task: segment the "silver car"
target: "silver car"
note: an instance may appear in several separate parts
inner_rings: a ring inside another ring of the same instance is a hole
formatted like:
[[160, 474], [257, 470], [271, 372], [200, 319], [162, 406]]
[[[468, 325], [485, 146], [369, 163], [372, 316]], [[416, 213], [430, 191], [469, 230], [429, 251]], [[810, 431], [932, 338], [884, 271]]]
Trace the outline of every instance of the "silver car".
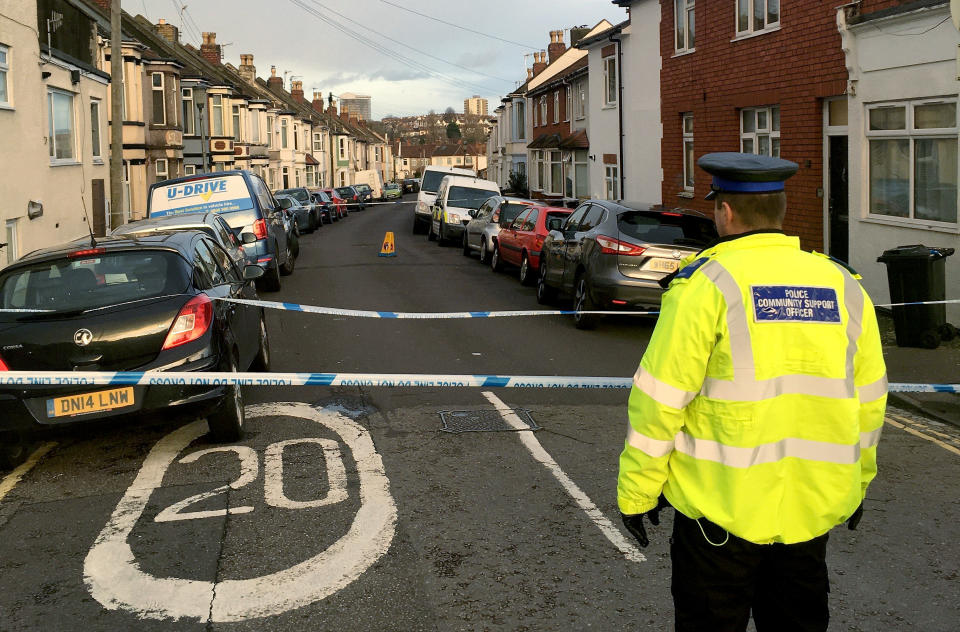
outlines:
[[218, 214], [211, 212], [195, 213], [162, 216], [130, 222], [117, 227], [110, 234], [115, 235], [148, 234], [157, 232], [198, 230], [204, 232], [208, 235], [227, 252], [241, 272], [247, 263], [241, 241], [230, 228], [226, 221]]
[[472, 218], [466, 225], [462, 245], [464, 255], [469, 256], [475, 251], [479, 252], [481, 263], [488, 263], [490, 257], [495, 250], [498, 237], [501, 227], [510, 225], [523, 210], [537, 203], [527, 199], [495, 195], [490, 198], [476, 211], [469, 211]]

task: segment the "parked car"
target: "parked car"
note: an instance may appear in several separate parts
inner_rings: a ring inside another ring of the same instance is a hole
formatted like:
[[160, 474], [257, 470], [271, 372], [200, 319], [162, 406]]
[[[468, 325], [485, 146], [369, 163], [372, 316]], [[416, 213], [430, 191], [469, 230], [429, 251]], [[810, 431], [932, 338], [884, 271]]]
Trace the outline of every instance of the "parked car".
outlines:
[[310, 189], [312, 199], [320, 214], [321, 223], [331, 224], [339, 218], [336, 213], [336, 205], [326, 192], [320, 189]]
[[384, 201], [394, 200], [398, 200], [402, 198], [403, 192], [399, 184], [391, 182], [392, 183], [387, 183], [384, 187]]
[[428, 240], [436, 239], [439, 245], [444, 245], [449, 239], [459, 244], [462, 240], [464, 229], [472, 216], [468, 212], [478, 210], [491, 196], [500, 195], [500, 189], [496, 182], [471, 176], [448, 175], [443, 178], [438, 190], [433, 209], [432, 221], [428, 231]]
[[[221, 298], [257, 299], [252, 281], [264, 274], [257, 264], [238, 268], [224, 250], [202, 230], [107, 236], [94, 242], [87, 238], [32, 252], [0, 272], [0, 376], [3, 371], [148, 371], [231, 372], [270, 369], [269, 344], [262, 307], [217, 301]], [[0, 387], [0, 467], [12, 465], [22, 457], [26, 439], [39, 430], [123, 415], [136, 424], [144, 411], [164, 411], [173, 406], [194, 405], [196, 413], [207, 417], [212, 437], [220, 441], [236, 441], [244, 426], [243, 393], [238, 386], [86, 386], [27, 388], [8, 385]]]
[[208, 212], [203, 212], [144, 219], [123, 224], [111, 231], [111, 235], [145, 235], [158, 232], [177, 231], [203, 231], [228, 253], [238, 268], [242, 269], [246, 264], [246, 258], [241, 241], [234, 233], [224, 219], [216, 213]]
[[417, 193], [420, 189], [420, 185], [418, 179], [409, 178], [403, 180], [402, 184], [404, 193]]
[[310, 206], [303, 205], [295, 198], [289, 195], [281, 194], [276, 194], [275, 199], [280, 203], [281, 207], [293, 217], [297, 224], [298, 234], [313, 230], [316, 228], [310, 228], [320, 224], [314, 224], [313, 211], [311, 207], [313, 206], [312, 201]]
[[716, 229], [711, 219], [697, 212], [640, 203], [600, 201], [592, 200], [581, 204], [566, 220], [560, 229], [550, 231], [543, 244], [537, 283], [537, 302], [547, 303], [557, 294], [573, 295], [574, 299], [574, 321], [577, 328], [587, 329], [596, 326], [597, 316], [583, 313], [587, 311], [625, 309], [658, 309], [664, 289], [659, 286], [660, 279], [677, 269], [682, 257], [698, 251], [717, 237]]
[[260, 177], [247, 170], [238, 170], [177, 178], [150, 185], [147, 216], [151, 218], [202, 212], [215, 212], [222, 216], [243, 245], [247, 263], [261, 266], [266, 273], [257, 283], [259, 290], [276, 291], [281, 287], [281, 267], [291, 265], [291, 249], [284, 226], [282, 209]]
[[344, 219], [348, 214], [347, 202], [337, 191], [337, 189], [331, 188], [326, 188], [321, 190], [330, 197], [335, 206], [336, 212], [335, 220]]
[[496, 247], [491, 257], [491, 267], [493, 271], [500, 271], [505, 264], [518, 267], [520, 282], [525, 285], [532, 285], [539, 269], [541, 251], [546, 237], [550, 231], [559, 230], [568, 216], [572, 214], [573, 210], [561, 207], [537, 206], [530, 206], [517, 217], [508, 228], [501, 229]]
[[500, 196], [493, 196], [486, 201], [471, 218], [464, 230], [465, 249], [464, 255], [478, 250], [481, 263], [488, 263], [491, 254], [496, 248], [497, 239], [502, 226], [509, 226], [520, 213], [535, 202], [526, 199]]
[[286, 263], [280, 267], [280, 273], [285, 276], [293, 274], [296, 261], [299, 256], [300, 249], [299, 242], [300, 233], [296, 216], [293, 210], [284, 208], [282, 211], [284, 215], [284, 228], [287, 235], [287, 241], [290, 252]]
[[451, 167], [429, 166], [424, 171], [422, 180], [419, 188], [417, 202], [414, 210], [413, 233], [429, 232], [433, 208], [441, 182], [446, 175], [453, 174], [476, 177], [476, 173], [472, 170]]
[[361, 202], [365, 205], [374, 202], [374, 192], [370, 185], [364, 183], [360, 183], [352, 186], [359, 193]]
[[347, 207], [352, 210], [361, 210], [365, 208], [365, 205], [359, 191], [354, 186], [345, 186], [343, 187], [337, 187], [336, 191], [346, 202]]
[[369, 193], [371, 197], [369, 201], [382, 198], [383, 184], [382, 176], [379, 170], [371, 169], [354, 172], [353, 176], [354, 186], [361, 190], [364, 194]]
[[281, 195], [287, 195], [293, 198], [303, 206], [307, 207], [309, 211], [309, 224], [305, 226], [301, 226], [301, 233], [310, 233], [321, 226], [320, 210], [314, 202], [309, 189], [305, 187], [297, 187], [274, 191], [274, 196]]

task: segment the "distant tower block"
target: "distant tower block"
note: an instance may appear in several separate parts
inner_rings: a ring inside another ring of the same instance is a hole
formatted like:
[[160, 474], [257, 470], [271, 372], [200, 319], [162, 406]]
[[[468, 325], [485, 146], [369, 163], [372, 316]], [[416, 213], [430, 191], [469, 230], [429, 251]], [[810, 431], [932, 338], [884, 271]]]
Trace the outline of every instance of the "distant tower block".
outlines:
[[469, 115], [475, 115], [488, 116], [488, 100], [477, 95], [464, 100], [464, 114]]
[[353, 115], [362, 120], [368, 121], [372, 119], [371, 110], [372, 97], [368, 95], [359, 95], [351, 93], [345, 93], [340, 95], [339, 100], [341, 113]]

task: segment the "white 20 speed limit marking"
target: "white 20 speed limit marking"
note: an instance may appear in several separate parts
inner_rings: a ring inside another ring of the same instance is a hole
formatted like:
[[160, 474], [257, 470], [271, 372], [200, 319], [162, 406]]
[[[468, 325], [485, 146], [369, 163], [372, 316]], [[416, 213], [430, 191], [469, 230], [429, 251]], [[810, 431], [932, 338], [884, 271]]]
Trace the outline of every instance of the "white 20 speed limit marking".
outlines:
[[[289, 416], [313, 421], [335, 432], [353, 455], [360, 483], [360, 507], [347, 533], [326, 550], [290, 568], [255, 578], [215, 582], [153, 576], [140, 569], [128, 540], [133, 528], [141, 518], [152, 493], [161, 486], [166, 471], [184, 449], [208, 430], [203, 419], [189, 424], [165, 436], [152, 448], [134, 481], [123, 496], [86, 558], [84, 566], [85, 582], [92, 596], [106, 608], [127, 610], [144, 619], [193, 619], [212, 622], [234, 622], [276, 615], [321, 600], [349, 585], [387, 552], [395, 531], [397, 512], [380, 457], [367, 430], [341, 413], [319, 410], [301, 402], [252, 406], [247, 409], [248, 419], [266, 416]], [[346, 474], [337, 441], [321, 439], [298, 439], [272, 444], [265, 453], [265, 502], [270, 506], [294, 509], [323, 506], [347, 499]], [[295, 502], [284, 495], [282, 453], [288, 445], [308, 442], [321, 445], [327, 465], [329, 489], [323, 499]], [[203, 500], [255, 482], [259, 468], [259, 456], [250, 448], [243, 446], [223, 446], [191, 453], [180, 461], [187, 464], [215, 452], [234, 452], [241, 461], [241, 474], [233, 483], [186, 499], [162, 510], [155, 519], [164, 522], [253, 512], [252, 506], [212, 511], [187, 511], [189, 506]]]

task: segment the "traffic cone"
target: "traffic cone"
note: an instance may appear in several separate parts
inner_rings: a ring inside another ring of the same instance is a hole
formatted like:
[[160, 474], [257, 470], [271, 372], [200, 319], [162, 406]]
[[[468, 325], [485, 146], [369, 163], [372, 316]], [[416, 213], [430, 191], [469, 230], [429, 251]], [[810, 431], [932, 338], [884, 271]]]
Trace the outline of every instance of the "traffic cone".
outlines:
[[394, 236], [394, 232], [386, 232], [379, 256], [382, 257], [392, 257], [396, 256]]

